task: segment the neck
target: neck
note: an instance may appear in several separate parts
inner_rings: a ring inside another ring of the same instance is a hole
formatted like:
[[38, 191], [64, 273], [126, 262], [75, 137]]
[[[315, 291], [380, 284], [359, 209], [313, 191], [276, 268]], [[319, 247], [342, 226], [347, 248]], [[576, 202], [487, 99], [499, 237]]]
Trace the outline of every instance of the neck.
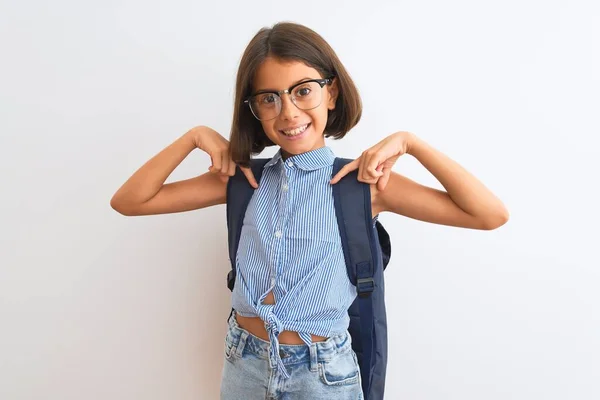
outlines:
[[283, 161], [284, 159], [284, 161], [288, 159], [288, 158], [293, 156], [293, 154], [291, 154], [282, 149], [281, 150], [281, 157]]
[[[292, 157], [296, 155], [302, 154], [304, 153], [294, 154], [289, 153], [282, 148], [280, 146], [280, 151], [282, 160], [286, 160], [290, 157]], [[308, 152], [313, 151], [326, 146], [324, 143], [322, 146], [312, 149], [306, 152]]]

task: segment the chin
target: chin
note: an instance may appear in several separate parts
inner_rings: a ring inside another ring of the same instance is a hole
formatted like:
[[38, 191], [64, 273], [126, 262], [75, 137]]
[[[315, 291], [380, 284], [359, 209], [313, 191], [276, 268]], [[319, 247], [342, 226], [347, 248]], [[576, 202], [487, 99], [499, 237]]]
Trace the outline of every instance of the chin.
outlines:
[[287, 153], [292, 155], [296, 155], [308, 152], [312, 150], [321, 146], [317, 141], [313, 141], [309, 143], [304, 142], [304, 143], [295, 144], [283, 143], [279, 145], [281, 149]]

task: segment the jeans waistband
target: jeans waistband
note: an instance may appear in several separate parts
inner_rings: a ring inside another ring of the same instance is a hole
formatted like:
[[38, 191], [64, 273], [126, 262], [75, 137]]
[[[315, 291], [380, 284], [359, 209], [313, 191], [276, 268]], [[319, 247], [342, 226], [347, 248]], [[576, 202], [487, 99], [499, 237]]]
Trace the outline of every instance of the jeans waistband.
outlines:
[[[281, 361], [285, 364], [292, 364], [306, 362], [310, 362], [310, 367], [311, 371], [317, 371], [317, 364], [320, 362], [327, 362], [333, 359], [337, 354], [351, 351], [352, 338], [347, 329], [345, 332], [331, 336], [326, 341], [314, 342], [309, 346], [306, 344], [279, 344]], [[252, 353], [257, 357], [269, 360], [271, 368], [275, 368], [276, 360], [272, 359], [269, 352], [270, 342], [256, 336], [252, 334], [248, 331], [240, 327], [235, 317], [236, 314], [234, 310], [228, 319], [228, 324], [229, 328], [225, 339], [232, 345], [232, 352], [235, 352], [238, 357], [242, 356], [244, 351]]]

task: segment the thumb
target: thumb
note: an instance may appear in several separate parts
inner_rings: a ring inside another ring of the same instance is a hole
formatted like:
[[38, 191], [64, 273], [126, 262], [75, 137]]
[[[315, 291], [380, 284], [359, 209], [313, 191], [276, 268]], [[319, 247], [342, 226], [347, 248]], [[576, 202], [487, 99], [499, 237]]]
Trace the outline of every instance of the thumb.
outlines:
[[377, 184], [377, 188], [379, 191], [383, 191], [387, 185], [388, 182], [391, 174], [391, 169], [385, 169], [383, 170], [384, 174], [378, 179]]
[[246, 177], [251, 186], [255, 188], [256, 189], [258, 188], [258, 184], [255, 178], [251, 169], [246, 167], [240, 167], [240, 168]]

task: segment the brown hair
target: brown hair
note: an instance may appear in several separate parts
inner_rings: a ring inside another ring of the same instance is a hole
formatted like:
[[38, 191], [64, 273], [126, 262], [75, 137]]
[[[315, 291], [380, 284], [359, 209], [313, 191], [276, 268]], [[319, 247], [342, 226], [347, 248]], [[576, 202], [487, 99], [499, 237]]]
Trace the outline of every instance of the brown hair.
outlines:
[[289, 61], [299, 61], [317, 70], [323, 78], [335, 76], [338, 84], [338, 95], [335, 109], [330, 110], [323, 136], [340, 139], [359, 122], [362, 112], [362, 104], [358, 91], [346, 70], [330, 45], [318, 34], [305, 26], [290, 22], [279, 22], [271, 28], [264, 27], [260, 29], [248, 44], [242, 56], [237, 74], [234, 110], [230, 140], [230, 152], [232, 160], [237, 164], [245, 167], [249, 166], [250, 156], [262, 152], [265, 147], [275, 145], [264, 132], [260, 121], [255, 118], [247, 105], [243, 101], [253, 92], [252, 84], [256, 71], [263, 61], [268, 57]]

